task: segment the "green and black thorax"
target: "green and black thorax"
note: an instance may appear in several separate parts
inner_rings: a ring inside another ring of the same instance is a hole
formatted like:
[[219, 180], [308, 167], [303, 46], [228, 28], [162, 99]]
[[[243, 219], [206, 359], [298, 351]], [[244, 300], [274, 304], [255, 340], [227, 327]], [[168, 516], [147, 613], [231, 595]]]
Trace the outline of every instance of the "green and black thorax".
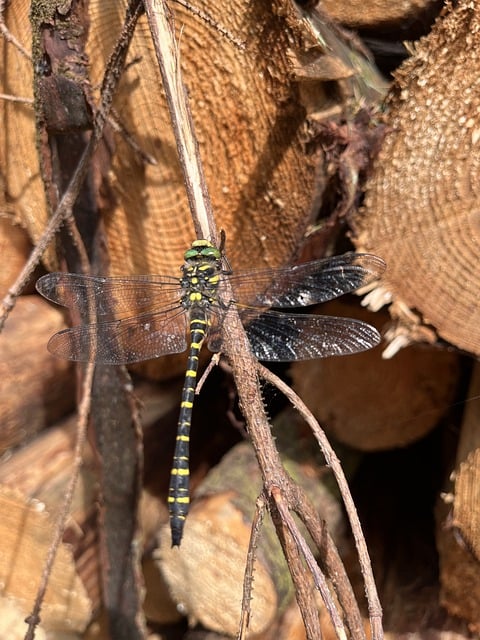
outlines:
[[222, 273], [222, 255], [220, 250], [207, 240], [196, 240], [184, 254], [185, 260], [182, 270], [181, 284], [183, 291], [181, 302], [182, 306], [191, 311], [200, 308], [207, 308], [213, 304], [218, 304], [218, 287]]

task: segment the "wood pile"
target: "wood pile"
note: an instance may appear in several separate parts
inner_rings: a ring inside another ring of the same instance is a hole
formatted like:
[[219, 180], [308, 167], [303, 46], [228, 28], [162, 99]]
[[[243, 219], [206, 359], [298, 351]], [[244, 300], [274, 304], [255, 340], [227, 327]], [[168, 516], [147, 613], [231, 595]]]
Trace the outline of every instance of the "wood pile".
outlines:
[[[172, 3], [182, 68], [217, 226], [226, 232], [226, 254], [234, 272], [257, 267], [274, 267], [354, 249], [379, 255], [388, 263], [385, 278], [368, 292], [364, 309], [356, 296], [322, 306], [317, 313], [360, 318], [379, 328], [385, 339], [379, 347], [353, 356], [295, 363], [278, 367], [323, 427], [344, 467], [366, 538], [383, 610], [384, 637], [462, 640], [480, 635], [480, 378], [479, 217], [480, 9], [476, 3], [423, 1], [357, 3], [274, 0], [270, 3], [202, 1]], [[69, 326], [73, 318], [34, 294], [34, 282], [44, 271], [92, 269], [93, 274], [179, 274], [183, 253], [195, 236], [147, 17], [139, 14], [124, 67], [119, 63], [112, 108], [70, 217], [27, 272], [22, 295], [15, 300], [15, 279], [45, 240], [45, 230], [86, 148], [104, 90], [100, 88], [124, 23], [135, 13], [136, 0], [55, 3], [19, 0], [1, 5], [0, 164], [0, 293], [10, 314], [0, 336], [0, 538], [0, 639], [25, 638], [39, 588], [77, 458], [76, 445], [87, 368], [51, 357], [45, 347], [51, 335]], [[168, 484], [186, 353], [125, 367], [98, 367], [93, 381], [88, 432], [70, 508], [39, 615], [37, 639], [235, 638], [246, 592], [251, 636], [263, 640], [299, 640], [314, 637], [296, 603], [291, 570], [267, 513], [256, 550], [252, 573], [244, 584], [252, 525], [262, 508], [262, 476], [237, 405], [233, 380], [227, 365], [211, 371], [196, 401], [191, 441], [191, 507], [181, 548], [171, 548], [167, 504]], [[381, 637], [370, 628], [362, 573], [339, 489], [304, 420], [265, 382], [262, 392], [283, 463], [292, 479], [307, 494], [327, 533], [317, 559], [335, 589], [329, 554], [337, 548], [362, 613], [354, 638]], [[316, 616], [325, 639], [339, 636], [306, 568], [305, 589], [315, 593]], [[386, 68], [398, 67], [389, 81], [382, 79], [361, 39], [376, 43], [377, 61], [394, 52]], [[358, 30], [356, 36], [332, 20]]]

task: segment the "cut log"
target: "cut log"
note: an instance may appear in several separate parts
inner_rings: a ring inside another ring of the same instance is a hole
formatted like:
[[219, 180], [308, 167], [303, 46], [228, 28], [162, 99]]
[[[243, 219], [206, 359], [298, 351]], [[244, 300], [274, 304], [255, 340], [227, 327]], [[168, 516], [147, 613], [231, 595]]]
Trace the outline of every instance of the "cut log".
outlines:
[[413, 56], [397, 71], [386, 109], [387, 133], [367, 188], [364, 210], [352, 220], [356, 235], [355, 242], [358, 249], [370, 251], [383, 257], [388, 264], [384, 284], [394, 296], [396, 310], [414, 342], [417, 338], [419, 318], [410, 310], [417, 310], [429, 330], [434, 329], [440, 337], [464, 350], [480, 355], [480, 263], [478, 259], [480, 248], [480, 227], [478, 223], [480, 204], [480, 187], [478, 179], [480, 156], [478, 113], [480, 102], [480, 87], [472, 80], [480, 75], [480, 4], [464, 1], [449, 3], [429, 35], [416, 44]]
[[[321, 36], [309, 27], [296, 5], [289, 0], [251, 6], [250, 0], [236, 0], [227, 6], [219, 0], [208, 2], [200, 0], [195, 12], [174, 2], [172, 6], [178, 30], [183, 70], [187, 85], [201, 154], [218, 228], [226, 230], [229, 263], [236, 269], [284, 264], [292, 260], [316, 212], [331, 169], [324, 165], [322, 145], [312, 139], [307, 117], [309, 111], [342, 114], [343, 104], [335, 75], [323, 78], [313, 77], [310, 66], [322, 55]], [[178, 274], [184, 252], [194, 236], [156, 60], [145, 16], [141, 18], [130, 47], [127, 66], [115, 96], [114, 131], [107, 125], [106, 138], [92, 167], [92, 184], [103, 184], [96, 205], [104, 216], [112, 275], [142, 273]], [[26, 227], [34, 243], [38, 241], [47, 223], [48, 215], [35, 146], [35, 115], [30, 105], [19, 107], [14, 103], [0, 100], [0, 114], [4, 127], [0, 135], [0, 156], [5, 165], [5, 192], [15, 204], [14, 216]], [[92, 87], [100, 87], [109, 55], [122, 29], [126, 3], [110, 0], [89, 2], [88, 65]], [[2, 41], [7, 62], [0, 76], [5, 91], [24, 97], [31, 97], [31, 64], [10, 42]], [[13, 36], [30, 51], [32, 37], [29, 20], [30, 3], [22, 0], [5, 8], [5, 21]], [[153, 361], [141, 369], [150, 376], [163, 378], [175, 368], [182, 369], [183, 359]], [[355, 76], [356, 70], [344, 65], [328, 50], [329, 67], [343, 69], [337, 81], [345, 85], [345, 75]], [[50, 251], [43, 257], [48, 268], [58, 269], [58, 261]]]
[[[256, 497], [260, 491], [261, 481], [257, 463], [250, 445], [243, 442], [230, 451], [217, 467], [212, 470], [195, 494], [195, 501], [186, 522], [184, 537], [180, 549], [172, 548], [169, 526], [163, 528], [159, 537], [160, 543], [156, 558], [173, 597], [191, 621], [200, 621], [206, 628], [229, 635], [235, 635], [239, 621], [244, 570]], [[276, 621], [292, 596], [291, 578], [268, 516], [261, 537], [254, 573], [251, 630], [255, 634], [264, 632]], [[344, 523], [341, 507], [321, 479], [331, 475], [319, 472], [314, 453], [304, 451], [301, 465], [290, 457], [295, 446], [291, 441], [286, 463], [289, 472], [306, 490], [320, 514], [328, 523], [328, 529], [338, 543], [343, 544]], [[283, 418], [282, 434], [288, 428], [291, 440], [298, 422], [288, 411]], [[305, 439], [297, 438], [296, 453], [306, 445]]]
[[0, 343], [0, 376], [2, 383], [0, 390], [0, 421], [2, 425], [0, 440], [0, 450], [3, 451], [29, 438], [73, 409], [74, 405], [74, 378], [71, 363], [53, 357], [47, 350], [46, 346], [51, 335], [65, 327], [63, 314], [36, 295], [21, 297], [17, 302], [14, 314], [6, 325]]
[[[38, 501], [28, 499], [25, 495], [3, 485], [0, 489], [1, 534], [2, 540], [0, 559], [0, 570], [3, 596], [10, 599], [13, 607], [21, 611], [24, 618], [29, 614], [39, 585], [39, 580], [54, 531], [54, 523], [45, 511], [45, 505]], [[80, 579], [77, 574], [71, 549], [66, 545], [60, 545], [50, 579], [41, 616], [42, 626], [44, 630], [84, 631], [91, 617], [91, 602]]]
[[169, 624], [173, 624], [181, 620], [182, 616], [176, 604], [172, 598], [162, 574], [159, 570], [157, 562], [150, 556], [142, 564], [143, 577], [145, 582], [145, 592], [144, 611], [146, 619], [151, 623], [164, 625]]
[[[4, 540], [1, 570], [4, 577], [9, 571], [17, 571], [15, 545], [22, 543], [23, 538], [36, 544], [35, 561], [22, 569], [25, 585], [17, 580], [7, 594], [13, 606], [17, 606], [25, 619], [32, 604], [47, 550], [53, 536], [55, 519], [63, 505], [66, 488], [70, 480], [74, 459], [73, 455], [77, 418], [73, 416], [42, 433], [22, 448], [13, 452], [0, 466], [0, 484], [7, 492], [14, 491], [18, 492], [18, 510], [22, 509], [28, 514], [35, 507], [34, 511], [39, 511], [42, 518], [49, 514], [48, 535], [42, 519], [40, 539], [35, 518], [31, 527], [29, 520], [3, 518], [0, 522], [0, 534]], [[82, 619], [83, 628], [90, 621], [91, 609], [98, 610], [101, 604], [101, 586], [99, 569], [97, 510], [97, 481], [96, 464], [90, 448], [87, 444], [84, 451], [82, 468], [73, 500], [70, 516], [62, 545], [72, 557], [68, 576], [81, 584], [89, 603], [88, 612], [82, 602], [77, 605], [74, 593], [70, 594], [71, 605]], [[150, 384], [141, 384], [137, 392], [142, 404], [143, 425], [147, 429], [161, 417], [169, 413], [178, 401], [178, 385], [166, 386], [161, 389]], [[66, 630], [70, 628], [68, 620], [61, 627], [61, 618], [68, 613], [60, 609], [56, 602], [68, 601], [68, 594], [62, 593], [63, 585], [53, 578], [50, 587], [55, 609], [49, 613], [48, 602], [42, 611], [43, 626], [47, 631], [53, 628]], [[147, 496], [142, 502], [141, 517], [145, 536], [149, 538], [154, 527], [158, 527], [158, 512], [156, 524], [152, 524], [153, 512], [152, 499]], [[166, 607], [163, 602], [163, 621], [173, 622], [179, 617], [173, 605]], [[167, 515], [166, 508], [160, 512], [165, 522]]]
[[[73, 452], [77, 419], [72, 417], [39, 435], [27, 445], [15, 452], [0, 467], [0, 485], [20, 491], [26, 505], [33, 501], [48, 513], [51, 521], [50, 538], [46, 536], [42, 547], [38, 548], [38, 566], [31, 568], [29, 583], [37, 588], [45, 555], [52, 538], [56, 519], [63, 505], [66, 488], [70, 480], [74, 461]], [[72, 504], [68, 528], [64, 539], [70, 543], [75, 557], [75, 575], [81, 582], [93, 607], [98, 607], [100, 594], [98, 566], [97, 536], [93, 527], [95, 521], [96, 479], [94, 471], [95, 465], [90, 448], [86, 446], [84, 453], [83, 464]], [[10, 597], [22, 601], [24, 596], [18, 591], [12, 591]], [[16, 531], [12, 530], [12, 536], [21, 534], [21, 529]], [[24, 533], [33, 535], [27, 526]], [[85, 624], [91, 620], [89, 614]], [[26, 605], [31, 606], [33, 598]], [[54, 581], [52, 589], [56, 588]]]
[[478, 407], [480, 391], [480, 367], [478, 361], [475, 365], [469, 391], [469, 397], [473, 398], [472, 402], [467, 404], [462, 425], [454, 477], [453, 512], [446, 504], [441, 511], [437, 531], [437, 540], [439, 548], [441, 573], [441, 598], [443, 604], [451, 614], [466, 619], [473, 630], [480, 633], [480, 416]]
[[[310, 221], [313, 204], [321, 190], [316, 169], [317, 153], [305, 154], [303, 125], [306, 113], [299, 97], [299, 86], [291, 77], [290, 48], [303, 49], [302, 23], [289, 2], [251, 5], [247, 0], [236, 0], [227, 6], [220, 0], [206, 3], [200, 0], [195, 8], [208, 16], [208, 22], [180, 4], [172, 5], [178, 30], [182, 61], [208, 185], [219, 228], [224, 228], [231, 239], [229, 255], [234, 266], [287, 261], [291, 257]], [[102, 173], [96, 176], [104, 182], [101, 206], [106, 214], [112, 273], [177, 273], [184, 252], [194, 235], [158, 67], [146, 19], [140, 19], [129, 52], [127, 67], [115, 97], [116, 132], [109, 131], [116, 142], [103, 146]], [[7, 167], [5, 189], [17, 206], [15, 213], [28, 229], [30, 236], [36, 243], [46, 225], [48, 216], [35, 147], [35, 119], [32, 107], [1, 100], [2, 131], [9, 131], [9, 138], [0, 138], [0, 152]], [[100, 86], [108, 57], [122, 29], [127, 2], [96, 0], [89, 4], [89, 70], [92, 87]], [[0, 91], [24, 97], [32, 97], [32, 64], [10, 43], [2, 39], [6, 63], [0, 75]], [[31, 50], [30, 2], [22, 1], [5, 7], [5, 24], [26, 49]], [[46, 259], [51, 269], [58, 266], [51, 252]], [[246, 224], [251, 231], [247, 234], [239, 233]]]
[[[0, 637], [3, 640], [25, 640], [27, 629], [27, 625], [25, 621], [25, 614], [15, 603], [7, 597], [0, 597]], [[35, 640], [83, 640], [85, 636], [72, 632], [59, 631], [50, 629], [47, 633], [41, 624], [35, 629]], [[99, 637], [94, 640], [100, 640]]]
[[353, 28], [367, 28], [372, 29], [395, 25], [404, 27], [406, 21], [412, 22], [421, 19], [429, 9], [438, 4], [433, 0], [407, 0], [403, 2], [391, 2], [387, 0], [375, 0], [366, 4], [359, 0], [322, 0], [322, 8], [334, 19], [341, 23]]
[[[382, 359], [380, 347], [355, 355], [293, 363], [291, 370], [295, 388], [327, 433], [340, 442], [364, 451], [377, 451], [406, 445], [422, 437], [437, 425], [439, 419], [454, 400], [459, 374], [459, 358], [455, 353], [418, 346], [405, 349], [389, 360]], [[373, 314], [358, 306], [335, 301], [320, 308], [329, 315], [351, 316], [373, 324], [380, 330], [387, 319], [387, 314]]]
[[[172, 549], [170, 527], [166, 526], [160, 531], [159, 544], [155, 557], [173, 598], [192, 622], [199, 621], [206, 629], [235, 636], [240, 618], [243, 577], [250, 533], [250, 523], [255, 506], [255, 498], [260, 489], [260, 479], [252, 453], [248, 445], [240, 444], [226, 456], [216, 471], [216, 476], [223, 475], [223, 486], [212, 495], [206, 496], [192, 506], [187, 521], [181, 547]], [[272, 576], [273, 567], [269, 568], [263, 547], [255, 569], [255, 586], [253, 595], [251, 628], [253, 633], [259, 633], [266, 629], [274, 620], [278, 607], [287, 594], [277, 592]], [[228, 474], [233, 470], [237, 471], [234, 487]], [[248, 507], [242, 506], [249, 494]], [[239, 476], [244, 479], [243, 486], [239, 485]], [[280, 571], [285, 574], [286, 566]]]
[[[31, 250], [31, 244], [26, 231], [19, 226], [13, 223], [13, 219], [9, 218], [2, 218], [2, 209], [7, 206], [2, 201], [3, 194], [0, 192], [0, 255], [2, 258], [2, 267], [0, 275], [0, 298], [3, 298], [23, 267]], [[34, 293], [33, 279], [25, 293]], [[0, 176], [0, 190], [2, 187], [2, 179]]]

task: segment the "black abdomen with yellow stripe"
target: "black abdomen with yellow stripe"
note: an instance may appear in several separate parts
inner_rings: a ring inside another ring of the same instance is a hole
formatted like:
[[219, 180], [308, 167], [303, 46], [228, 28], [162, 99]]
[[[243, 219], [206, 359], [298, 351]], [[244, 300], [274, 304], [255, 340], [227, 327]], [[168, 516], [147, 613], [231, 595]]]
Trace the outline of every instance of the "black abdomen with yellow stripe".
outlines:
[[209, 323], [207, 310], [217, 302], [217, 291], [222, 269], [221, 262], [221, 252], [206, 240], [198, 240], [193, 243], [191, 248], [185, 253], [185, 264], [183, 268], [182, 286], [184, 291], [182, 306], [189, 311], [190, 323], [189, 330], [190, 346], [178, 424], [176, 442], [169, 489], [168, 502], [172, 535], [172, 546], [179, 546], [182, 538], [184, 524], [189, 508], [189, 450], [190, 430], [200, 351], [208, 330]]
[[197, 376], [199, 355], [206, 332], [207, 320], [198, 316], [190, 320], [190, 349], [182, 396], [171, 476], [168, 499], [172, 536], [172, 546], [179, 546], [182, 537], [184, 522], [188, 513], [190, 499], [189, 494], [189, 446], [191, 421]]

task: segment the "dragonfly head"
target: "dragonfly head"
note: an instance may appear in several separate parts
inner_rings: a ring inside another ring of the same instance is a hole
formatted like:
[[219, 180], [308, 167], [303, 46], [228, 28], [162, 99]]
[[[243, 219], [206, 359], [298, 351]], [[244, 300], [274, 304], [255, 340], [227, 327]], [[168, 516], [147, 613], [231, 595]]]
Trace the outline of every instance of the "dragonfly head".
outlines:
[[190, 248], [185, 252], [184, 257], [187, 262], [198, 260], [204, 260], [206, 259], [221, 260], [221, 252], [209, 240], [201, 239], [193, 242]]

